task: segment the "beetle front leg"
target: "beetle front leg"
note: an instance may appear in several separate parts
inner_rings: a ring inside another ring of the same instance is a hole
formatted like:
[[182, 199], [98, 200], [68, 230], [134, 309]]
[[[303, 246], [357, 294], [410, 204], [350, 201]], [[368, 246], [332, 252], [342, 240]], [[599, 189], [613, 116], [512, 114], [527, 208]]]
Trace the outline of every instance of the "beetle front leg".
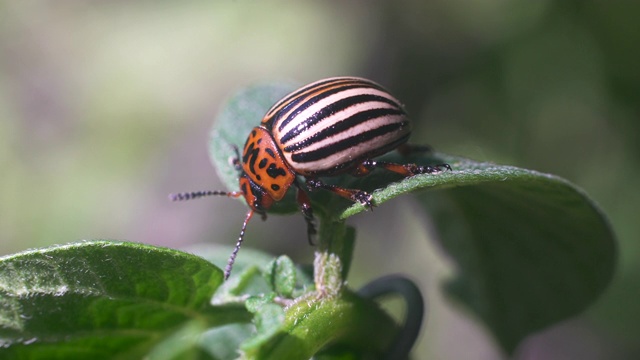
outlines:
[[370, 210], [373, 210], [372, 195], [364, 191], [356, 189], [350, 189], [339, 187], [334, 185], [326, 184], [319, 180], [315, 178], [307, 178], [306, 183], [307, 187], [312, 191], [318, 189], [322, 189], [330, 191], [340, 196], [350, 200], [354, 202], [359, 202]]
[[307, 230], [308, 240], [310, 245], [315, 245], [314, 240], [317, 234], [315, 218], [313, 214], [313, 211], [309, 197], [306, 193], [299, 185], [296, 180], [297, 191], [296, 196], [297, 202], [307, 224]]

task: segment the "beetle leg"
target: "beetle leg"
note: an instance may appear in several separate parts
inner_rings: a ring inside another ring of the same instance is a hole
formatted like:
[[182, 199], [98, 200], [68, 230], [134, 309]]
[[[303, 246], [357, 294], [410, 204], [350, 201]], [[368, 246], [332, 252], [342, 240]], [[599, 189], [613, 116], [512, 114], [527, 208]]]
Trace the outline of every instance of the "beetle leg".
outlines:
[[319, 180], [314, 178], [307, 178], [306, 183], [307, 187], [312, 191], [318, 189], [322, 189], [330, 191], [340, 196], [350, 200], [354, 202], [358, 202], [369, 209], [369, 210], [373, 210], [372, 195], [364, 191], [356, 189], [350, 189], [339, 187], [334, 185], [326, 184]]
[[423, 166], [415, 164], [400, 164], [384, 161], [366, 160], [353, 170], [352, 174], [355, 176], [364, 176], [371, 172], [374, 168], [379, 167], [399, 174], [407, 177], [419, 174], [430, 174], [442, 172], [443, 168], [451, 171], [450, 165], [446, 164], [442, 164], [431, 166]]
[[[411, 145], [406, 143], [397, 147], [396, 149], [401, 156], [407, 157], [413, 154], [418, 153], [428, 153], [433, 152], [433, 148], [428, 145]], [[409, 170], [410, 175], [405, 175], [408, 176], [419, 174], [440, 172], [444, 169], [451, 171], [452, 170], [449, 164], [443, 163], [445, 164], [441, 164], [430, 166], [419, 166], [412, 164], [406, 165], [413, 168]], [[392, 171], [399, 172], [382, 165], [378, 166], [384, 167]], [[405, 171], [400, 171], [399, 174], [405, 174]]]
[[314, 245], [314, 239], [317, 233], [316, 227], [316, 223], [311, 204], [309, 197], [296, 181], [295, 183], [297, 188], [296, 198], [300, 209], [304, 217], [307, 224], [307, 230], [308, 240], [310, 245]]

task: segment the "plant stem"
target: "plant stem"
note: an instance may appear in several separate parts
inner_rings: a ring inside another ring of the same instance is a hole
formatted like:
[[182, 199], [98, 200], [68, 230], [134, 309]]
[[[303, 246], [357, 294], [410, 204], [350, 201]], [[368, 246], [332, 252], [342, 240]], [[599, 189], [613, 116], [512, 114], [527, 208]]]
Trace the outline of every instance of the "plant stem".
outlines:
[[339, 221], [327, 216], [321, 216], [318, 250], [315, 255], [314, 266], [314, 279], [316, 290], [300, 297], [285, 310], [285, 322], [280, 330], [267, 345], [261, 347], [254, 353], [244, 353], [244, 359], [308, 359], [328, 345], [338, 345], [360, 355], [367, 354], [374, 358], [378, 358], [387, 351], [399, 330], [394, 320], [373, 301], [363, 298], [343, 287], [350, 266], [355, 240], [355, 229], [347, 226], [344, 221]]
[[377, 358], [388, 349], [398, 331], [398, 327], [392, 319], [373, 302], [362, 298], [347, 290], [343, 290], [337, 298], [332, 299], [310, 298], [305, 301], [298, 301], [286, 310], [286, 320], [280, 333], [273, 338], [270, 345], [259, 348], [259, 353], [253, 354], [245, 354], [245, 359], [308, 359], [328, 344], [339, 344], [359, 354], [369, 354]]
[[316, 285], [316, 290], [321, 293], [337, 295], [339, 292], [348, 274], [355, 244], [355, 228], [346, 226], [344, 221], [338, 221], [328, 216], [321, 216], [319, 236], [319, 248], [315, 255], [314, 266], [314, 278]]

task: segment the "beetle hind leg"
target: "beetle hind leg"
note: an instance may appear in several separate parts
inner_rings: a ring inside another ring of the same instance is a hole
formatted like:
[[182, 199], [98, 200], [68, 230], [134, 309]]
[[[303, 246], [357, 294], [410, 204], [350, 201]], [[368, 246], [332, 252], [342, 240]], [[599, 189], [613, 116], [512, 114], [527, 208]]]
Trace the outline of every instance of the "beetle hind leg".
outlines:
[[397, 173], [406, 177], [408, 177], [420, 174], [430, 174], [439, 173], [445, 170], [452, 170], [449, 164], [441, 164], [430, 166], [423, 166], [412, 163], [408, 164], [401, 164], [383, 161], [369, 160], [364, 161], [357, 167], [353, 170], [352, 174], [355, 176], [362, 176], [367, 175], [374, 169], [378, 167], [383, 168], [389, 171]]

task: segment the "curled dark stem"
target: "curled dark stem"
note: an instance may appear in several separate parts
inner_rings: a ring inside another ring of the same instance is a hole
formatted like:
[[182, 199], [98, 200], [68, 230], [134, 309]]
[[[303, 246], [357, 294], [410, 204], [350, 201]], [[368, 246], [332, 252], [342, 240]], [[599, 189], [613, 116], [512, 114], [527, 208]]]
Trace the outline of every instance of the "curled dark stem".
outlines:
[[398, 294], [402, 296], [406, 304], [406, 311], [404, 323], [385, 356], [384, 359], [408, 359], [409, 354], [419, 334], [422, 324], [425, 307], [424, 301], [420, 291], [414, 282], [401, 275], [388, 275], [375, 280], [361, 288], [357, 293], [361, 296], [370, 299], [374, 299], [388, 295]]

